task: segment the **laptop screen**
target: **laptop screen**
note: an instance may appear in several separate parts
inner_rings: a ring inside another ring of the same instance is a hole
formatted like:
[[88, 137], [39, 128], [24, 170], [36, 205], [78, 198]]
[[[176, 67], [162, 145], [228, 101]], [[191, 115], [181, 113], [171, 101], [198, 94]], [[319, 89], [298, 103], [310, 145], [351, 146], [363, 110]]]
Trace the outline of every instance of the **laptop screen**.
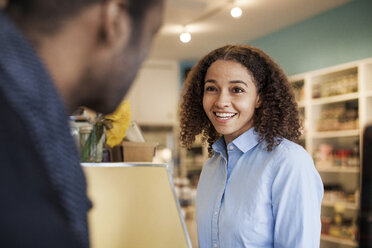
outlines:
[[86, 175], [88, 190], [88, 195], [94, 206], [88, 214], [91, 244], [91, 248], [111, 247], [109, 248], [121, 247], [142, 248], [140, 247], [165, 248], [174, 248], [191, 247], [191, 245], [183, 219], [178, 202], [176, 199], [172, 180], [165, 165], [143, 164], [108, 163], [83, 163], [83, 169]]

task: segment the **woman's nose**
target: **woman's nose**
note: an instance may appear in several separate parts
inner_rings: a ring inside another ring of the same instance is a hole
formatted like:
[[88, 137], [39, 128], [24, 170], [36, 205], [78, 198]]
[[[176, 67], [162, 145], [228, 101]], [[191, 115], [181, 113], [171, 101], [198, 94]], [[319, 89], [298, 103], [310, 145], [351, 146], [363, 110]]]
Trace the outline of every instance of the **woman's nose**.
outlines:
[[222, 108], [230, 106], [231, 102], [231, 100], [229, 94], [222, 92], [218, 95], [218, 96], [215, 103], [216, 107]]

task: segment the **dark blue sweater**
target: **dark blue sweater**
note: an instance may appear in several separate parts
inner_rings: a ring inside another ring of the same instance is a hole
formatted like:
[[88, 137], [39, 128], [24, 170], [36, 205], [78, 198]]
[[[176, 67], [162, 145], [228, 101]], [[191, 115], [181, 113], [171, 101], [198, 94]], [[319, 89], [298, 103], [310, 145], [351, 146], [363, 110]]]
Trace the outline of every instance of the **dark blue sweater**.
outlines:
[[74, 142], [69, 132], [68, 117], [61, 99], [55, 88], [49, 75], [36, 53], [20, 32], [4, 13], [0, 11], [0, 247], [46, 247], [50, 248], [63, 247], [89, 247], [87, 223], [87, 212], [91, 206], [86, 194], [86, 184]]

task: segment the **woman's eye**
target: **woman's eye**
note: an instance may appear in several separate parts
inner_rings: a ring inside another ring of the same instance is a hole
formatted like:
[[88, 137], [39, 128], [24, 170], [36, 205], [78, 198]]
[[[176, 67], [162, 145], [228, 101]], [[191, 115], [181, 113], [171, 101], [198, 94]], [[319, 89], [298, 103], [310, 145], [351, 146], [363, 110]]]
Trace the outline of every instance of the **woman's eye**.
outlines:
[[208, 85], [205, 89], [205, 91], [215, 91], [216, 90], [215, 87], [209, 86]]
[[236, 93], [240, 93], [244, 92], [244, 90], [240, 88], [236, 87], [234, 89], [233, 87], [233, 92]]

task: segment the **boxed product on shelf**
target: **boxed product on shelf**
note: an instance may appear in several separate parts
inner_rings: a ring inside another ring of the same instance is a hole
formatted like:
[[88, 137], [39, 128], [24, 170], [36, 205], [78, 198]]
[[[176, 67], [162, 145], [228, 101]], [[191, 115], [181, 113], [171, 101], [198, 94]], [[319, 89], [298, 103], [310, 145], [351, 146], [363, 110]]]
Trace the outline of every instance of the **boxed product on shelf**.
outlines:
[[333, 155], [334, 159], [333, 159], [335, 167], [336, 166], [340, 166], [345, 167], [349, 166], [350, 167], [354, 167], [359, 166], [359, 157], [350, 149], [341, 149], [339, 150], [335, 150]]
[[351, 192], [347, 192], [343, 189], [341, 185], [337, 184], [328, 184], [324, 185], [324, 192], [323, 201], [329, 203], [335, 204], [336, 203], [340, 204], [351, 203], [357, 205], [358, 205], [357, 201], [359, 198], [359, 190], [356, 190]]
[[152, 162], [153, 159], [155, 154], [158, 143], [148, 142], [129, 142], [124, 141], [122, 144], [111, 149], [110, 152], [111, 162]]
[[327, 131], [348, 130], [359, 129], [358, 107], [356, 102], [350, 101], [352, 102], [348, 102], [338, 103], [326, 105], [322, 107], [320, 113], [320, 117], [317, 122], [317, 131]]
[[357, 228], [356, 225], [349, 226], [345, 225], [330, 225], [329, 229], [329, 233], [330, 235], [338, 237], [347, 239], [354, 240], [356, 239]]
[[334, 205], [334, 212], [332, 216], [321, 216], [322, 228], [322, 235], [328, 235], [339, 238], [350, 240], [356, 240], [357, 230], [356, 217], [347, 217], [345, 214], [345, 208], [342, 203], [338, 203]]
[[340, 76], [336, 76], [330, 77], [320, 81], [320, 82], [313, 85], [312, 90], [312, 98], [317, 99], [315, 98], [320, 98], [333, 96], [346, 94], [353, 93], [358, 91], [358, 83], [357, 74], [353, 72], [353, 73]]
[[321, 143], [318, 147], [314, 154], [314, 162], [318, 168], [341, 167], [358, 167], [360, 162], [359, 158], [359, 154], [357, 148], [353, 148], [334, 149], [332, 145], [325, 143]]

